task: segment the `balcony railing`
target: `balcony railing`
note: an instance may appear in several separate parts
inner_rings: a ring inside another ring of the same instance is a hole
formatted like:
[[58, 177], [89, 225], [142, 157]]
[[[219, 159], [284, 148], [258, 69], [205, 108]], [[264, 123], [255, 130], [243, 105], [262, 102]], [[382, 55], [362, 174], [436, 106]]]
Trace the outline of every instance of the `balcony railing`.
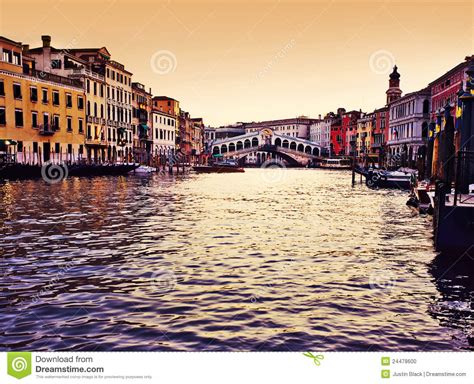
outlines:
[[52, 125], [46, 124], [44, 124], [39, 126], [39, 134], [45, 136], [50, 136], [54, 134], [56, 130], [54, 130]]
[[85, 144], [90, 145], [106, 145], [106, 141], [104, 136], [100, 137], [94, 137], [90, 137], [90, 136], [85, 138]]
[[30, 76], [46, 81], [50, 81], [56, 83], [75, 87], [82, 88], [82, 84], [79, 80], [68, 78], [45, 72], [34, 69], [28, 68], [23, 68], [23, 73]]

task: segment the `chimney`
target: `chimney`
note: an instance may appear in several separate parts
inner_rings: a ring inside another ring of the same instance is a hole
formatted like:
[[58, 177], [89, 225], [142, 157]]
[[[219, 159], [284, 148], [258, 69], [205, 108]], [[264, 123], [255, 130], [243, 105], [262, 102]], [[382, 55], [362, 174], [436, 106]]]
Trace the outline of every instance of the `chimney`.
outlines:
[[23, 54], [27, 54], [29, 50], [29, 45], [27, 44], [23, 44], [22, 47], [22, 52]]
[[51, 36], [47, 35], [42, 35], [41, 37], [43, 44], [43, 48], [47, 48], [50, 47], [51, 41]]
[[322, 117], [320, 113], [319, 115], [319, 120], [321, 120], [321, 116]]

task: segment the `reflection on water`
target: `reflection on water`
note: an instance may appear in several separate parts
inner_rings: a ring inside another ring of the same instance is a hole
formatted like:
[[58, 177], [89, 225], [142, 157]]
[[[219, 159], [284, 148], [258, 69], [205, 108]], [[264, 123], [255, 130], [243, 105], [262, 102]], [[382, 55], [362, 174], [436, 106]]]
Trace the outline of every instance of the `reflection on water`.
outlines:
[[457, 255], [441, 254], [436, 257], [430, 267], [430, 271], [434, 277], [436, 286], [441, 295], [439, 295], [430, 308], [431, 315], [439, 321], [442, 326], [455, 328], [460, 331], [453, 336], [457, 338], [456, 342], [462, 345], [469, 345], [471, 350], [474, 350], [474, 336], [473, 332], [474, 320], [474, 248], [472, 248], [462, 255]]
[[5, 349], [56, 350], [433, 350], [452, 350], [472, 348], [472, 269], [448, 269], [452, 259], [436, 257], [432, 245], [430, 220], [416, 215], [405, 206], [406, 194], [398, 191], [372, 191], [363, 186], [349, 187], [350, 177], [347, 173], [307, 170], [250, 169], [244, 174], [192, 174], [186, 177], [146, 177], [71, 179], [53, 186], [36, 180], [0, 184], [0, 245], [1, 287], [0, 348]]

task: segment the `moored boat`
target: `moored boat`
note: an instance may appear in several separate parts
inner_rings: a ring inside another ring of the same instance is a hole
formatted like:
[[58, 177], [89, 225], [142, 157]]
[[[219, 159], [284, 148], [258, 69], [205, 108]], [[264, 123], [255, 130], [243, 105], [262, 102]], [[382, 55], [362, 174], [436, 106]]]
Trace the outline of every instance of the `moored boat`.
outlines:
[[0, 166], [0, 180], [34, 179], [43, 177], [42, 173], [48, 174], [48, 172], [59, 172], [59, 175], [63, 175], [66, 177], [74, 177], [111, 176], [124, 175], [137, 168], [140, 165], [131, 163], [129, 164], [72, 164], [68, 165], [63, 163], [44, 165], [43, 166], [17, 163], [8, 163]]
[[400, 189], [407, 190], [411, 189], [415, 177], [414, 173], [403, 172], [399, 171], [393, 171], [377, 170], [369, 169], [365, 175], [366, 179], [366, 185], [371, 188], [379, 188]]
[[225, 160], [227, 161], [217, 162], [212, 165], [205, 165], [193, 166], [193, 171], [200, 173], [241, 173], [246, 171], [243, 168], [239, 166], [237, 162], [233, 160]]

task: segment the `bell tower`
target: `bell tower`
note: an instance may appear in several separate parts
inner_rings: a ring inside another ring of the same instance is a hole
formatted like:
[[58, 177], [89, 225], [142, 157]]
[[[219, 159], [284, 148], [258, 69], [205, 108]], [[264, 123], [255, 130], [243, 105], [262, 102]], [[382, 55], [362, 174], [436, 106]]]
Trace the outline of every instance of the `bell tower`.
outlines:
[[400, 88], [399, 89], [400, 81], [400, 75], [397, 70], [398, 69], [396, 65], [395, 65], [392, 72], [389, 77], [389, 88], [386, 92], [387, 98], [387, 105], [392, 102], [400, 98], [402, 94], [402, 92]]

